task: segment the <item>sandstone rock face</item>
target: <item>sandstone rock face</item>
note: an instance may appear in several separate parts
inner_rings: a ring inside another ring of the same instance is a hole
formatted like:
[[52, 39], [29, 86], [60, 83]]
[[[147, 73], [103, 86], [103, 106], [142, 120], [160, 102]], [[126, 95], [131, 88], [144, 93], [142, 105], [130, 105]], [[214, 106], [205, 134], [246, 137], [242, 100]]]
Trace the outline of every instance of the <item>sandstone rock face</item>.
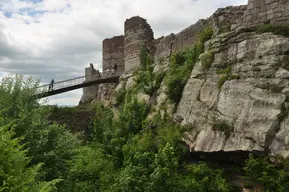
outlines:
[[130, 89], [135, 85], [134, 76], [132, 76], [128, 78], [126, 82], [125, 89], [128, 90]]
[[[289, 44], [289, 38], [268, 33], [261, 34], [257, 34], [253, 32], [243, 33], [236, 31], [218, 35], [206, 43], [205, 51], [210, 51], [214, 53], [214, 61], [209, 69], [204, 68], [201, 59], [197, 62], [183, 91], [182, 97], [174, 114], [175, 105], [170, 102], [166, 94], [166, 88], [163, 81], [160, 88], [155, 94], [155, 104], [156, 112], [165, 113], [178, 118], [183, 125], [192, 125], [193, 129], [185, 133], [182, 139], [189, 147], [190, 151], [202, 152], [233, 151], [255, 151], [264, 152], [269, 150], [274, 155], [280, 155], [286, 157], [289, 155], [289, 128], [287, 125], [289, 122], [289, 116], [282, 119], [286, 97], [289, 92], [289, 72], [286, 68], [286, 62], [288, 58]], [[126, 74], [121, 77], [121, 81], [114, 91], [129, 90], [135, 85], [133, 74]], [[221, 78], [227, 75], [216, 71], [227, 69], [230, 68], [230, 76], [239, 77], [225, 81], [222, 86], [218, 85]], [[155, 64], [154, 73], [164, 72], [168, 68], [168, 64]], [[150, 96], [142, 93], [137, 94], [138, 100], [150, 103]], [[214, 128], [218, 124], [224, 125], [223, 129]]]
[[105, 106], [112, 105], [114, 101], [114, 97], [115, 89], [117, 85], [115, 84], [100, 84], [99, 87], [98, 95], [97, 100], [101, 101]]
[[283, 121], [282, 121], [280, 125], [280, 129], [276, 136], [273, 140], [271, 146], [270, 144], [270, 149], [273, 155], [280, 155], [284, 157], [288, 157], [289, 155], [289, 117], [288, 117]]
[[[151, 28], [143, 18], [133, 17], [125, 22], [124, 51], [123, 55], [125, 71], [130, 73], [122, 76], [119, 84], [114, 92], [132, 89], [135, 85], [133, 72], [139, 65], [139, 54], [141, 46], [145, 44], [154, 59], [154, 74], [164, 73], [169, 69], [170, 55], [182, 51], [198, 42], [200, 33], [208, 27], [213, 28], [213, 35], [211, 40], [205, 42], [205, 52], [199, 58], [183, 91], [181, 99], [177, 106], [169, 100], [166, 94], [167, 90], [163, 81], [161, 87], [150, 96], [140, 93], [136, 96], [139, 100], [155, 105], [155, 113], [168, 114], [184, 125], [191, 125], [192, 130], [185, 133], [182, 139], [189, 147], [191, 151], [209, 152], [226, 151], [248, 151], [269, 152], [274, 155], [289, 156], [289, 129], [287, 125], [289, 121], [289, 108], [287, 103], [289, 91], [289, 38], [283, 36], [270, 33], [259, 34], [253, 31], [255, 27], [266, 24], [289, 23], [289, 0], [249, 0], [247, 5], [218, 9], [212, 16], [205, 20], [201, 20], [178, 33], [155, 39]], [[105, 86], [100, 86], [100, 90], [104, 89], [106, 96], [101, 93], [97, 94], [102, 98], [108, 97], [109, 102], [112, 95]], [[213, 61], [209, 67], [204, 60], [209, 53], [213, 54]], [[112, 55], [116, 55], [115, 51], [108, 51]]]
[[[201, 61], [197, 62], [183, 91], [182, 97], [179, 103], [175, 114], [184, 118], [182, 122], [183, 125], [191, 124], [194, 128], [190, 131], [185, 133], [182, 140], [189, 146], [191, 151], [213, 152], [222, 151], [257, 151], [264, 152], [268, 149], [274, 154], [278, 154], [285, 157], [289, 155], [289, 116], [284, 121], [281, 117], [284, 112], [282, 108], [285, 102], [286, 94], [288, 95], [289, 73], [282, 64], [284, 59], [288, 58], [289, 44], [289, 38], [268, 33], [260, 34], [252, 33], [239, 33], [236, 31], [219, 35], [213, 39], [206, 43], [206, 50], [210, 50], [215, 53], [214, 60], [209, 70], [203, 68]], [[221, 88], [218, 88], [218, 83], [225, 74], [216, 73], [218, 71], [228, 69], [230, 65], [230, 76], [235, 77], [230, 80], [225, 81]], [[214, 128], [216, 124], [222, 124], [226, 130], [218, 129]]]

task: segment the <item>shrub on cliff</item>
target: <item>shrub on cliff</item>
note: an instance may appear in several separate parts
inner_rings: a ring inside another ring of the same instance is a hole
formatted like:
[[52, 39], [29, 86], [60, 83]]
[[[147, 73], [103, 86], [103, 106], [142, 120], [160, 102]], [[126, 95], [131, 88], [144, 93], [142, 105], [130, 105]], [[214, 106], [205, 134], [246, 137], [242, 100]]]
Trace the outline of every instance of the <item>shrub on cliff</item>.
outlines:
[[208, 51], [206, 52], [201, 55], [200, 54], [200, 59], [202, 63], [202, 65], [205, 69], [209, 69], [210, 68], [212, 63], [214, 59], [214, 53], [210, 51]]
[[127, 90], [123, 89], [121, 90], [117, 92], [116, 91], [115, 100], [115, 104], [118, 105], [122, 104], [124, 100], [126, 92], [126, 91]]
[[136, 80], [135, 78], [136, 83], [137, 87], [136, 85], [135, 91], [140, 92], [140, 91], [145, 93], [146, 94], [151, 95], [154, 90], [154, 84], [153, 86], [154, 80], [153, 67], [152, 65], [153, 61], [148, 49], [146, 48], [148, 47], [143, 46], [140, 52], [140, 56], [139, 54], [140, 60], [140, 66], [138, 71], [136, 71]]
[[229, 125], [225, 122], [220, 122], [222, 123], [215, 123], [213, 126], [213, 130], [224, 132], [227, 138], [229, 137], [234, 130], [233, 131], [233, 127]]
[[271, 32], [277, 35], [281, 35], [284, 36], [289, 37], [289, 23], [284, 23], [286, 24], [265, 24], [259, 27], [257, 30], [258, 33], [262, 33]]
[[269, 162], [268, 157], [262, 157], [254, 158], [252, 154], [251, 154], [246, 162], [244, 169], [245, 173], [244, 180], [245, 178], [246, 186], [249, 188], [256, 185], [257, 184], [261, 184], [264, 191], [281, 191], [288, 191], [289, 181], [289, 172], [278, 168]]
[[175, 191], [180, 191], [178, 192], [187, 191], [194, 191], [215, 192], [227, 192], [232, 191], [231, 187], [228, 183], [225, 178], [222, 170], [220, 169], [214, 169], [202, 162], [201, 163], [192, 165], [189, 165], [185, 166], [185, 170], [183, 174], [179, 174], [176, 181], [179, 182], [178, 187]]
[[[165, 81], [167, 89], [166, 95], [167, 94], [170, 100], [177, 104], [179, 101], [181, 97], [183, 89], [186, 83], [190, 76], [192, 70], [200, 54], [204, 52], [204, 43], [212, 37], [213, 32], [211, 28], [206, 28], [199, 34], [199, 38], [198, 41], [193, 47], [189, 48], [184, 51], [173, 54], [170, 59], [169, 71], [168, 72]], [[210, 57], [206, 57], [206, 64], [208, 65], [210, 64], [212, 59], [212, 55], [210, 53]]]
[[76, 149], [76, 155], [73, 160], [69, 162], [70, 166], [70, 170], [68, 173], [67, 179], [64, 182], [60, 191], [74, 191], [81, 192], [100, 191], [111, 184], [110, 180], [112, 180], [114, 176], [114, 170], [113, 163], [110, 159], [99, 146], [90, 145], [86, 145], [86, 146]]
[[217, 70], [216, 73], [220, 75], [218, 81], [218, 88], [221, 89], [224, 83], [228, 80], [240, 79], [240, 76], [238, 75], [232, 75], [231, 72], [232, 67], [230, 66], [226, 67], [225, 69]]

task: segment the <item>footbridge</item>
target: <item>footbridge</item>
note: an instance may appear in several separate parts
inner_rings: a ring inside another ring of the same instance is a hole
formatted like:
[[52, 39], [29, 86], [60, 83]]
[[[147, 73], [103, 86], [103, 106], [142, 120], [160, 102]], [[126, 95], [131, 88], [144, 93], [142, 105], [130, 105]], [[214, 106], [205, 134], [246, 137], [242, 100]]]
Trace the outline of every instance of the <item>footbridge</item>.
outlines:
[[78, 89], [85, 87], [87, 87], [98, 84], [114, 83], [118, 83], [119, 77], [124, 73], [122, 72], [116, 72], [115, 74], [111, 74], [99, 73], [88, 76], [84, 76], [66, 80], [61, 81], [53, 83], [54, 84], [47, 84], [37, 87], [37, 90], [35, 95], [34, 95], [36, 99], [38, 99], [58, 94]]

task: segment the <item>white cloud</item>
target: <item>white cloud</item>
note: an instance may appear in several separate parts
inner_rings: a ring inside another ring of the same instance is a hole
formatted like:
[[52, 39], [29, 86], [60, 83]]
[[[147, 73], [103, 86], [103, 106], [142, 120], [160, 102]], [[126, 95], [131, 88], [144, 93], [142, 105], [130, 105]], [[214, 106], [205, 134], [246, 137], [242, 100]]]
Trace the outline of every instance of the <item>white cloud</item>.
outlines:
[[[209, 17], [217, 8], [232, 5], [246, 4], [247, 0], [180, 0], [176, 1], [170, 0], [101, 0], [45, 0], [39, 3], [34, 3], [28, 0], [24, 1], [14, 0], [0, 0], [0, 71], [8, 73], [20, 73], [26, 75], [30, 75], [35, 78], [41, 78], [43, 82], [49, 82], [51, 78], [55, 78], [55, 81], [84, 75], [84, 69], [90, 62], [94, 63], [97, 68], [101, 68], [101, 48], [103, 39], [122, 34], [125, 19], [138, 15], [147, 19], [148, 23], [151, 24], [155, 34], [155, 38], [172, 33], [176, 33], [188, 26], [194, 23], [199, 19]], [[65, 104], [72, 103], [77, 104], [81, 97], [82, 90], [78, 90], [74, 92], [70, 92], [57, 96], [51, 97], [51, 103]]]

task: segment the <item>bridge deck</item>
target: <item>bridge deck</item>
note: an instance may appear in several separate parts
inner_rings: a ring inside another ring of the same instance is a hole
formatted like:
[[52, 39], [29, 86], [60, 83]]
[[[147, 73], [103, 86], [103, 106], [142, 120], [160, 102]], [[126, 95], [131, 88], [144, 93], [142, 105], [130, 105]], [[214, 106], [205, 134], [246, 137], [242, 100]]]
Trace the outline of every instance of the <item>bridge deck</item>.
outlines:
[[111, 75], [107, 76], [104, 74], [97, 74], [89, 76], [84, 76], [66, 80], [53, 83], [53, 89], [49, 90], [49, 88], [50, 84], [43, 85], [37, 88], [37, 92], [34, 96], [38, 99], [58, 94], [70, 91], [77, 89], [94, 85], [98, 84], [111, 83], [117, 83], [119, 78], [122, 73], [118, 71], [115, 75]]

